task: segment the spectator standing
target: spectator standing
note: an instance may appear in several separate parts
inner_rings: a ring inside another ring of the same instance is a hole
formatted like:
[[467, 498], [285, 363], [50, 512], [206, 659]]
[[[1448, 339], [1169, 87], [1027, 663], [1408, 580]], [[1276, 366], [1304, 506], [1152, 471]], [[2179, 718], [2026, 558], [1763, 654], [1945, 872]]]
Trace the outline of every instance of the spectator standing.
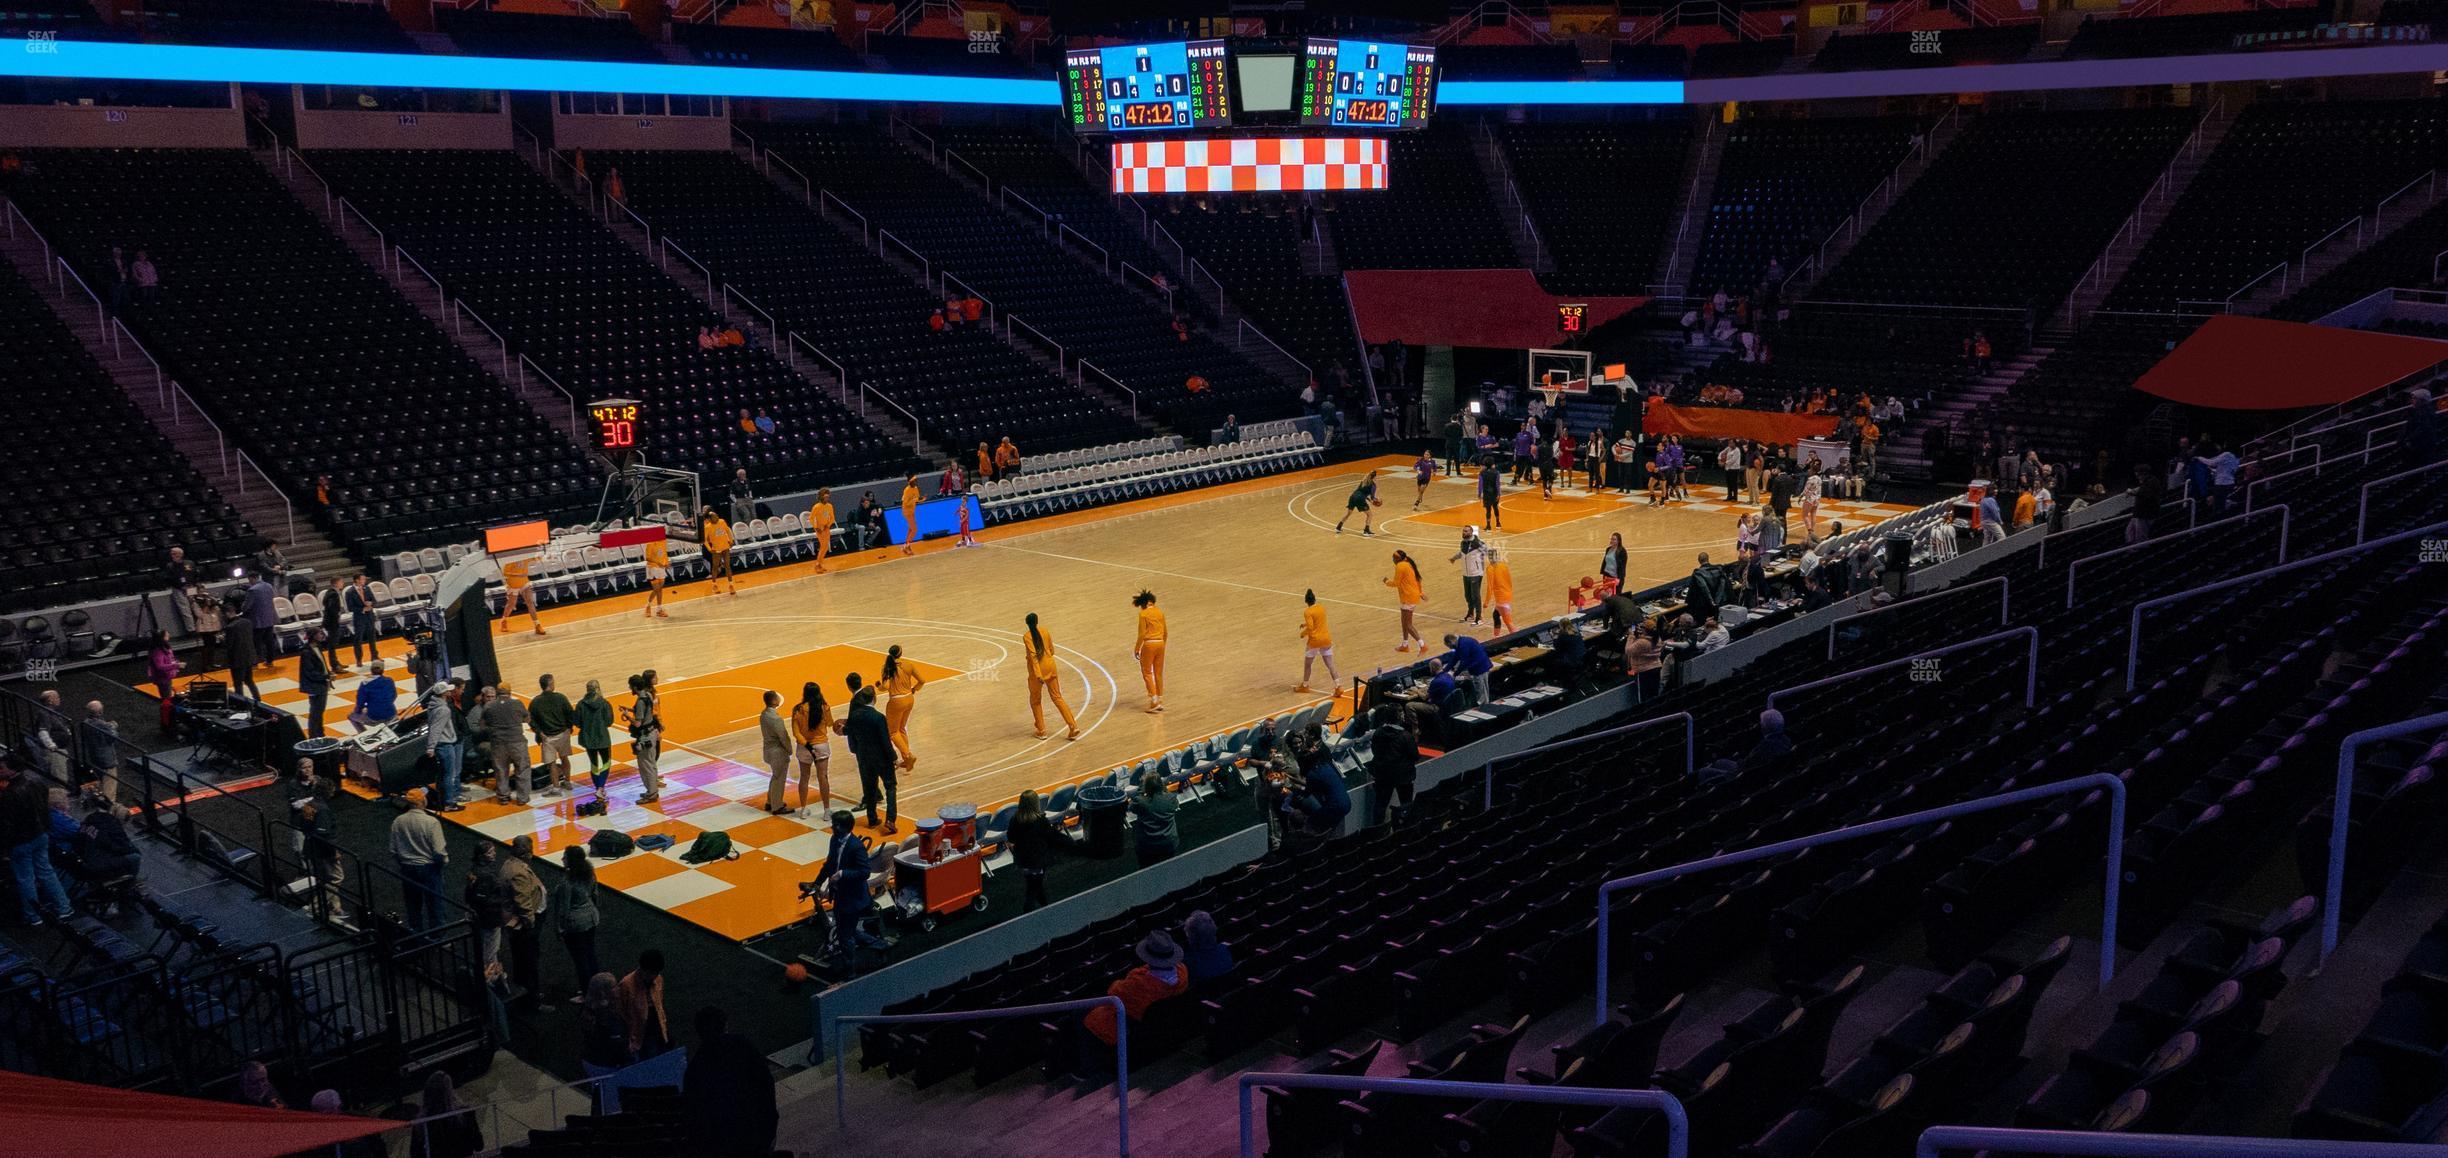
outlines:
[[730, 521], [735, 524], [744, 524], [755, 518], [756, 498], [745, 468], [737, 468], [728, 486]]
[[1382, 825], [1407, 813], [1414, 796], [1417, 764], [1420, 756], [1418, 739], [1402, 713], [1390, 704], [1375, 709], [1376, 725], [1368, 735], [1371, 753], [1370, 774], [1377, 787], [1375, 824]]
[[50, 811], [47, 788], [37, 777], [11, 762], [0, 763], [0, 845], [5, 847], [18, 894], [21, 917], [27, 926], [41, 926], [45, 905], [54, 918], [64, 921], [73, 915], [73, 907], [54, 869], [48, 828]]
[[1464, 623], [1476, 625], [1483, 622], [1484, 613], [1482, 588], [1486, 572], [1487, 552], [1485, 541], [1481, 539], [1475, 526], [1468, 526], [1465, 530], [1457, 552], [1449, 557], [1449, 562], [1460, 563], [1465, 606]]
[[656, 674], [652, 668], [629, 679], [629, 686], [633, 702], [627, 710], [627, 729], [630, 734], [640, 777], [645, 789], [636, 800], [642, 804], [655, 802], [660, 796], [659, 762], [661, 738], [663, 728], [659, 713], [659, 693], [655, 686]]
[[336, 675], [350, 672], [350, 665], [342, 663], [338, 650], [339, 642], [345, 631], [346, 599], [346, 587], [340, 576], [334, 575], [330, 580], [328, 588], [317, 596], [320, 626], [323, 633], [322, 644], [327, 668]]
[[412, 1133], [408, 1158], [471, 1158], [487, 1147], [475, 1117], [459, 1099], [453, 1082], [448, 1072], [436, 1070], [427, 1077], [418, 1114], [422, 1124]]
[[623, 1068], [637, 1060], [630, 1044], [629, 1028], [624, 1016], [620, 981], [611, 972], [597, 972], [585, 980], [579, 1023], [582, 1071], [590, 1078], [599, 1078]]
[[649, 948], [640, 953], [635, 969], [620, 980], [618, 987], [621, 1015], [628, 1032], [630, 1054], [636, 1059], [643, 1060], [659, 1055], [670, 1046], [668, 1019], [665, 1011], [664, 956], [660, 950]]
[[431, 685], [424, 696], [424, 709], [427, 721], [425, 751], [438, 765], [439, 810], [448, 812], [461, 810], [461, 784], [465, 749], [462, 742], [465, 723], [456, 701], [461, 686], [455, 680]]
[[181, 668], [167, 632], [156, 631], [147, 650], [146, 663], [147, 677], [154, 685], [158, 700], [159, 727], [164, 734], [170, 732], [172, 723], [172, 700], [175, 689], [175, 680]]
[[[194, 564], [188, 561], [183, 548], [174, 546], [169, 549], [165, 575], [171, 594], [169, 602], [172, 620], [180, 633], [194, 631], [188, 592], [199, 585], [198, 571]], [[119, 312], [114, 304], [114, 313]]]
[[1170, 858], [1178, 852], [1178, 816], [1180, 801], [1167, 789], [1160, 775], [1152, 771], [1142, 775], [1130, 804], [1138, 863], [1143, 868]]
[[502, 958], [504, 932], [515, 920], [515, 904], [508, 884], [503, 875], [498, 846], [487, 840], [475, 845], [471, 869], [463, 883], [461, 899], [480, 938], [480, 955], [489, 975], [496, 967], [506, 973], [509, 966]]
[[347, 589], [345, 603], [350, 619], [350, 630], [354, 664], [367, 663], [369, 651], [379, 658], [379, 628], [374, 594], [370, 588], [367, 574], [361, 573], [354, 577], [352, 585]]
[[1040, 796], [1034, 789], [1023, 791], [1006, 837], [1013, 853], [1014, 864], [1021, 872], [1024, 886], [1023, 913], [1047, 905], [1046, 875], [1055, 851], [1057, 836], [1052, 822], [1044, 810]]
[[681, 1093], [685, 1151], [693, 1158], [771, 1158], [779, 1121], [774, 1079], [763, 1055], [741, 1035], [728, 1032], [726, 1014], [719, 1008], [707, 1005], [694, 1016], [698, 1047], [690, 1055], [684, 1071]]
[[789, 724], [780, 711], [782, 697], [777, 691], [767, 690], [762, 693], [762, 708], [757, 718], [761, 742], [761, 755], [769, 771], [769, 786], [763, 807], [770, 815], [787, 815], [791, 810], [786, 801], [794, 742]]
[[1483, 645], [1476, 638], [1448, 633], [1442, 639], [1449, 652], [1441, 659], [1445, 670], [1453, 673], [1458, 681], [1467, 681], [1473, 686], [1473, 704], [1483, 704], [1489, 701], [1489, 675], [1492, 670], [1492, 664]]
[[[860, 806], [867, 812], [870, 826], [880, 825], [886, 834], [897, 833], [897, 755], [892, 745], [888, 723], [883, 713], [874, 707], [875, 689], [863, 686], [855, 691], [849, 708], [839, 728], [846, 739], [858, 766], [862, 789]], [[884, 819], [879, 823], [877, 808], [880, 801], [885, 808]]]
[[130, 279], [135, 288], [136, 299], [140, 305], [149, 307], [159, 302], [161, 281], [159, 271], [146, 250], [138, 249], [129, 268]]
[[482, 710], [482, 723], [496, 780], [495, 802], [525, 804], [530, 802], [530, 763], [527, 755], [526, 730], [529, 720], [528, 710], [504, 687], [499, 689]]
[[602, 915], [597, 903], [597, 880], [594, 867], [583, 844], [573, 844], [564, 849], [562, 859], [563, 881], [552, 889], [549, 907], [573, 968], [575, 990], [568, 1002], [581, 1005], [585, 1000], [587, 982], [601, 971], [595, 942]]
[[447, 847], [441, 823], [426, 809], [426, 793], [414, 791], [405, 794], [407, 807], [391, 824], [388, 842], [395, 867], [403, 879], [404, 921], [409, 931], [421, 931], [439, 923], [442, 878], [447, 861]]
[[1736, 441], [1728, 441], [1720, 450], [1717, 461], [1723, 471], [1727, 495], [1726, 501], [1730, 503], [1739, 501], [1745, 460], [1742, 444]]
[[323, 629], [315, 628], [300, 653], [297, 681], [298, 689], [308, 697], [307, 736], [313, 738], [325, 736], [324, 718], [333, 681], [333, 674], [320, 646], [325, 638]]
[[547, 894], [533, 866], [534, 837], [523, 834], [512, 839], [509, 856], [504, 860], [501, 872], [513, 905], [506, 933], [512, 957], [512, 978], [519, 990], [515, 1007], [530, 1013], [540, 1008], [540, 936], [542, 920], [548, 905]]
[[[585, 692], [573, 709], [578, 746], [584, 750], [589, 762], [588, 774], [593, 785], [595, 801], [604, 804], [607, 784], [612, 765], [610, 732], [613, 718], [613, 706], [602, 693], [600, 680], [587, 680]], [[581, 979], [594, 971], [588, 970]]]
[[528, 703], [529, 722], [537, 740], [542, 764], [549, 769], [550, 783], [540, 794], [550, 796], [568, 796], [571, 792], [571, 760], [576, 720], [575, 708], [565, 694], [557, 692], [552, 674], [539, 676], [539, 692]]
[[277, 628], [278, 618], [273, 601], [275, 594], [272, 584], [266, 575], [259, 571], [245, 589], [247, 613], [253, 628], [257, 666], [272, 667], [277, 651]]

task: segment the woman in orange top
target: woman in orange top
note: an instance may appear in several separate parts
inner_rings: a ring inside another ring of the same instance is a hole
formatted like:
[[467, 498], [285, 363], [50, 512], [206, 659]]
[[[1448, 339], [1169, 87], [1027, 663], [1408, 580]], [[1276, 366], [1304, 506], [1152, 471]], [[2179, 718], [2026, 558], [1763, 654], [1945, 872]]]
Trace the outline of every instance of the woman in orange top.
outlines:
[[996, 478], [994, 455], [988, 444], [983, 442], [978, 444], [976, 454], [976, 477], [982, 480], [992, 481]]
[[537, 607], [536, 595], [529, 573], [532, 563], [528, 559], [503, 563], [501, 568], [507, 593], [507, 600], [502, 615], [505, 631], [509, 630], [508, 621], [523, 605], [530, 619], [534, 634], [541, 637], [547, 634], [541, 625]]
[[1332, 644], [1324, 608], [1319, 607], [1313, 589], [1304, 592], [1304, 608], [1300, 631], [1305, 647], [1302, 679], [1296, 691], [1306, 693], [1316, 693], [1309, 681], [1314, 666], [1322, 660], [1328, 673], [1330, 690], [1339, 685], [1340, 679], [1332, 660]]
[[917, 475], [909, 475], [905, 482], [905, 487], [900, 498], [900, 507], [905, 526], [905, 536], [903, 544], [903, 552], [905, 556], [914, 554], [914, 544], [919, 537], [916, 522], [917, 510], [921, 500], [921, 495]]
[[710, 586], [717, 591], [728, 585], [730, 595], [737, 596], [736, 582], [733, 577], [731, 551], [734, 541], [731, 526], [710, 506], [703, 509], [701, 516], [702, 521], [701, 544], [710, 569]]
[[1017, 474], [1020, 470], [1022, 462], [1020, 453], [1009, 437], [1005, 436], [1001, 440], [994, 455], [999, 477]]
[[816, 557], [815, 572], [822, 573], [826, 570], [824, 563], [830, 552], [832, 533], [837, 519], [829, 488], [822, 488], [818, 493], [809, 515], [809, 525], [815, 541]]
[[1425, 652], [1425, 641], [1415, 627], [1415, 614], [1423, 599], [1423, 584], [1416, 564], [1404, 551], [1397, 549], [1392, 556], [1394, 571], [1392, 576], [1384, 580], [1385, 585], [1396, 589], [1401, 620], [1401, 640], [1397, 652], [1411, 652], [1415, 643], [1421, 652]]
[[1059, 684], [1059, 666], [1050, 635], [1041, 629], [1038, 616], [1033, 612], [1026, 615], [1023, 643], [1028, 692], [1036, 738], [1048, 738], [1042, 704], [1043, 698], [1050, 698], [1068, 730], [1066, 739], [1076, 741], [1082, 737], [1071, 708], [1066, 702]]
[[[834, 722], [833, 714], [818, 684], [810, 681], [803, 683], [803, 699], [791, 709], [791, 726], [796, 744], [799, 775], [799, 809], [804, 810], [812, 804], [820, 808], [830, 797], [829, 777], [830, 739]], [[811, 801], [808, 790], [811, 771], [817, 788], [817, 796]]]
[[667, 540], [658, 539], [645, 544], [644, 551], [645, 571], [650, 590], [643, 612], [644, 617], [669, 617], [664, 607], [664, 589], [671, 575]]
[[1490, 548], [1486, 568], [1487, 599], [1492, 613], [1493, 629], [1499, 634], [1512, 631], [1515, 623], [1511, 605], [1514, 597], [1514, 582], [1509, 565], [1500, 551]]
[[1149, 697], [1149, 704], [1145, 711], [1151, 714], [1162, 712], [1164, 656], [1168, 637], [1164, 613], [1155, 606], [1156, 598], [1151, 591], [1143, 590], [1131, 600], [1139, 610], [1133, 653], [1138, 660]]
[[908, 721], [914, 708], [914, 697], [926, 681], [913, 665], [901, 662], [902, 649], [898, 644], [888, 648], [878, 684], [886, 699], [884, 709], [889, 735], [899, 756], [898, 767], [904, 771], [914, 768], [916, 760], [911, 750], [907, 733]]

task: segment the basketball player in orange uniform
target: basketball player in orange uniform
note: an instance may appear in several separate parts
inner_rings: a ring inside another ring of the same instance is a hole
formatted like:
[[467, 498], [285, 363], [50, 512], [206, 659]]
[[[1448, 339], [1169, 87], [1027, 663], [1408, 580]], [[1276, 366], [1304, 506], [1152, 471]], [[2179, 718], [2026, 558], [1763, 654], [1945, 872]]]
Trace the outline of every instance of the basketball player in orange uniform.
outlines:
[[1410, 652], [1415, 644], [1423, 654], [1426, 643], [1415, 627], [1415, 615], [1424, 598], [1422, 580], [1416, 564], [1403, 550], [1393, 552], [1393, 574], [1384, 580], [1385, 585], [1396, 589], [1400, 616], [1401, 639], [1397, 652]]
[[1304, 607], [1300, 632], [1304, 645], [1303, 675], [1296, 691], [1306, 693], [1316, 692], [1309, 682], [1314, 666], [1322, 660], [1328, 674], [1330, 688], [1339, 685], [1340, 680], [1332, 659], [1332, 645], [1325, 609], [1318, 605], [1313, 589], [1304, 592]]
[[537, 607], [536, 595], [529, 572], [532, 560], [520, 560], [502, 563], [501, 568], [507, 593], [507, 599], [502, 615], [505, 632], [511, 629], [507, 621], [523, 606], [530, 618], [534, 633], [539, 637], [547, 634], [541, 625]]
[[643, 613], [645, 617], [668, 617], [668, 611], [664, 608], [665, 588], [671, 576], [668, 540], [658, 539], [646, 544], [643, 552], [647, 579], [650, 590]]
[[1050, 698], [1067, 728], [1067, 740], [1077, 741], [1082, 735], [1060, 687], [1058, 662], [1050, 634], [1042, 629], [1034, 612], [1025, 615], [1025, 630], [1022, 637], [1029, 698], [1036, 738], [1048, 738], [1042, 704], [1043, 698]]
[[909, 475], [905, 482], [905, 487], [900, 498], [900, 508], [904, 518], [905, 532], [903, 551], [905, 556], [914, 554], [914, 544], [919, 538], [916, 524], [916, 516], [921, 497], [917, 475]]
[[727, 586], [731, 595], [737, 596], [736, 582], [732, 574], [731, 550], [734, 540], [730, 525], [711, 506], [703, 509], [702, 547], [710, 569], [710, 585], [717, 593]]
[[832, 534], [837, 516], [828, 487], [819, 491], [809, 515], [809, 525], [815, 541], [816, 557], [815, 573], [825, 573], [824, 563], [830, 552]]
[[1512, 631], [1515, 627], [1512, 605], [1514, 594], [1514, 580], [1508, 563], [1501, 552], [1491, 548], [1488, 553], [1486, 572], [1487, 598], [1490, 609], [1494, 633], [1501, 634]]
[[902, 648], [896, 644], [888, 648], [878, 684], [881, 693], [887, 697], [883, 711], [886, 718], [890, 738], [899, 756], [898, 768], [904, 771], [914, 768], [916, 760], [911, 750], [907, 733], [908, 721], [914, 709], [915, 695], [926, 682], [914, 665], [902, 663]]
[[1149, 697], [1149, 703], [1145, 711], [1151, 714], [1163, 712], [1163, 667], [1168, 634], [1164, 613], [1156, 606], [1156, 598], [1151, 591], [1143, 590], [1131, 600], [1139, 610], [1133, 655], [1138, 659]]

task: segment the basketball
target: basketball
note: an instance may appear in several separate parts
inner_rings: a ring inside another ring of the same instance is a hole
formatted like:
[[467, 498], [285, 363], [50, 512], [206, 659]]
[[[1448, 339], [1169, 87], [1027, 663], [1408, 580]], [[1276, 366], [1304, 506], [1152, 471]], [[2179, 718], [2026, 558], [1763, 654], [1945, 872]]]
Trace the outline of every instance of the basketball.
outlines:
[[808, 980], [809, 974], [805, 965], [798, 962], [793, 962], [786, 965], [783, 972], [787, 981], [793, 984], [803, 983]]

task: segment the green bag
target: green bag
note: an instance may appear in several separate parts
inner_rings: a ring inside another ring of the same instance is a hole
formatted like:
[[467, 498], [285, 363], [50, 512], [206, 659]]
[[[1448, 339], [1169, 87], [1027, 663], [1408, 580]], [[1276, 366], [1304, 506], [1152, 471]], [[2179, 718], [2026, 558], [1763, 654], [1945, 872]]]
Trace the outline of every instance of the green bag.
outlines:
[[699, 834], [688, 851], [682, 854], [680, 860], [692, 864], [701, 864], [729, 858], [734, 855], [731, 841], [726, 832], [707, 831]]

